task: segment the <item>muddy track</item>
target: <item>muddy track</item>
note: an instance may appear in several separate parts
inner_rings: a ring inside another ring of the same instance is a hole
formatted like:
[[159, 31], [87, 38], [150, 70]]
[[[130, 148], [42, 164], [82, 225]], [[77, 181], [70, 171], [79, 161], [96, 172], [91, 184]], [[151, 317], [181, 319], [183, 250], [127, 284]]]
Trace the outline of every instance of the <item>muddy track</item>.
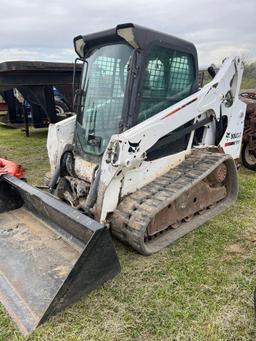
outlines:
[[[148, 255], [158, 251], [215, 216], [233, 203], [237, 196], [237, 172], [233, 159], [224, 154], [214, 152], [210, 152], [204, 149], [197, 149], [189, 157], [178, 166], [137, 191], [125, 197], [121, 202], [113, 214], [111, 221], [111, 225], [112, 233], [119, 239], [129, 244], [140, 253]], [[223, 168], [225, 173], [223, 179], [218, 179], [218, 173], [223, 173]]]

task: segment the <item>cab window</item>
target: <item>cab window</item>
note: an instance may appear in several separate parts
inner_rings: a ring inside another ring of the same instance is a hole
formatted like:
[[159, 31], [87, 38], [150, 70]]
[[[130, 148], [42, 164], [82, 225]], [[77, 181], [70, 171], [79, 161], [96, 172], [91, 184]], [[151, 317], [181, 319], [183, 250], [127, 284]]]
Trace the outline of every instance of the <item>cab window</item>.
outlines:
[[159, 46], [154, 46], [151, 50], [146, 65], [144, 75], [144, 79], [142, 87], [142, 94], [139, 106], [138, 122], [141, 122], [172, 105], [183, 99], [191, 94], [193, 84], [195, 80], [195, 68], [193, 56], [187, 53], [178, 51], [172, 49]]

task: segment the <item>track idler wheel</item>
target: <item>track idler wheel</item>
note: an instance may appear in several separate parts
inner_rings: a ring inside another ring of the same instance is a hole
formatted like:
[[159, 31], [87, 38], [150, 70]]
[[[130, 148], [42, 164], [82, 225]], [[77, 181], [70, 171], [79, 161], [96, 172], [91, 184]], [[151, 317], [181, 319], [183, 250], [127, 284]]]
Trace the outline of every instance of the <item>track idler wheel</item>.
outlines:
[[226, 164], [222, 163], [207, 177], [207, 179], [211, 185], [218, 185], [222, 184], [225, 180], [227, 176], [227, 168]]

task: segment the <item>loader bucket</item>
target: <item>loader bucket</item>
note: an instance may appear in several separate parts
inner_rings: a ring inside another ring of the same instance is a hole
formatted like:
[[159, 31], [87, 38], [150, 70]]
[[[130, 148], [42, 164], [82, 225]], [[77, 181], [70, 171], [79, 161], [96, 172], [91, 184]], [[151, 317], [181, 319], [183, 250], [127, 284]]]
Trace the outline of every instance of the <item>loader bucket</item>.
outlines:
[[4, 174], [0, 179], [0, 300], [7, 310], [23, 334], [29, 334], [39, 325], [44, 322], [52, 315], [78, 300], [81, 296], [88, 293], [106, 281], [114, 277], [120, 270], [119, 261], [112, 243], [111, 237], [108, 229], [102, 225], [57, 199], [51, 195], [41, 191], [14, 177]]

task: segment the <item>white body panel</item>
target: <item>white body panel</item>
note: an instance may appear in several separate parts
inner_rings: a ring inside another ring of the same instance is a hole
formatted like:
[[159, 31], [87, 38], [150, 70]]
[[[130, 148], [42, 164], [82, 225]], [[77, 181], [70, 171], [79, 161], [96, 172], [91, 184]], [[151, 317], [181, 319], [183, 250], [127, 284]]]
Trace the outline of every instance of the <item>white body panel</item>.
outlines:
[[75, 127], [76, 119], [76, 115], [75, 115], [55, 124], [50, 124], [48, 129], [47, 146], [48, 154], [51, 170], [51, 174], [53, 174], [56, 168], [59, 164], [60, 158], [62, 154], [64, 148], [66, 144], [72, 144], [73, 142]]
[[190, 152], [186, 150], [179, 153], [169, 156], [164, 157], [156, 160], [147, 162], [143, 161], [140, 166], [125, 173], [124, 176], [121, 193], [121, 197], [134, 192], [143, 186], [151, 182], [158, 177], [162, 176], [172, 168], [173, 168], [183, 161], [184, 161], [186, 155]]
[[222, 139], [220, 143], [220, 146], [224, 148], [223, 149], [225, 153], [230, 155], [234, 158], [239, 158], [240, 154], [243, 134], [244, 125], [245, 111], [245, 106], [243, 102], [239, 101], [235, 102], [237, 103], [234, 103], [230, 117], [229, 123], [225, 134]]

